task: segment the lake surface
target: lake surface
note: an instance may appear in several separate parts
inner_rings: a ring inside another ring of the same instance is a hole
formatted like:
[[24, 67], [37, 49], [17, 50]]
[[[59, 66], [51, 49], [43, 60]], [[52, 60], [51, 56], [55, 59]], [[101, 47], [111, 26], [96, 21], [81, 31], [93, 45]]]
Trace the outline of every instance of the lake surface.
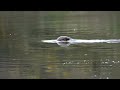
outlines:
[[120, 39], [120, 11], [64, 11], [0, 11], [0, 78], [3, 79], [120, 79], [120, 43], [83, 43], [72, 45], [67, 46], [69, 47], [62, 47], [54, 43], [44, 43], [40, 40], [49, 40], [58, 38], [60, 36], [68, 36], [72, 38], [79, 39], [90, 39], [88, 40], [97, 39]]

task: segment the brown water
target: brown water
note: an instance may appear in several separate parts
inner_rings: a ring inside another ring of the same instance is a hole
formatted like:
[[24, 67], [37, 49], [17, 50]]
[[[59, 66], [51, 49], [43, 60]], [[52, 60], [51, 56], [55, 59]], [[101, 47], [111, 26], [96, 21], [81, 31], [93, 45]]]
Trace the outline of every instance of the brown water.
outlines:
[[25, 79], [113, 79], [120, 78], [120, 44], [118, 43], [113, 44], [109, 43], [103, 43], [83, 44], [71, 45], [68, 47], [61, 47], [56, 44], [44, 43], [40, 40], [46, 40], [56, 39], [57, 37], [65, 35], [77, 39], [120, 39], [120, 12], [118, 11], [109, 12], [103, 11], [105, 12], [91, 11], [87, 12], [87, 11], [35, 11], [32, 12], [24, 11], [0, 11], [0, 78]]

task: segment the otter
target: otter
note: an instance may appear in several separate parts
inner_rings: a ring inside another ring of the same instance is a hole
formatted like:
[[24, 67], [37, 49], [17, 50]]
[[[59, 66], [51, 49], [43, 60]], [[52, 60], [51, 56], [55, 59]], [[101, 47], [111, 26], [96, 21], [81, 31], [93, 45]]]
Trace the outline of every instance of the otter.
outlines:
[[67, 42], [67, 41], [71, 40], [71, 38], [67, 36], [61, 36], [57, 38], [57, 41], [63, 41]]

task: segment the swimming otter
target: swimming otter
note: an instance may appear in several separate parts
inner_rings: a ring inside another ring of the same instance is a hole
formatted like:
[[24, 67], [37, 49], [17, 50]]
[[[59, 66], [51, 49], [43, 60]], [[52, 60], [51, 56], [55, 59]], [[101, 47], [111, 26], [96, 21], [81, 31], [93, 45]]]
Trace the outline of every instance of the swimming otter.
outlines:
[[67, 36], [61, 36], [57, 38], [57, 41], [66, 41], [66, 42], [70, 40], [71, 38]]

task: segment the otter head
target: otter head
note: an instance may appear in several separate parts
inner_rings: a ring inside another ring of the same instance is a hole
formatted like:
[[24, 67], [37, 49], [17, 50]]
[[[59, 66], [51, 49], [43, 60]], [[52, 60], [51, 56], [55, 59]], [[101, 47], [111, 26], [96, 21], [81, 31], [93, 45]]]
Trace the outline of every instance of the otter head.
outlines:
[[57, 38], [57, 41], [62, 41], [66, 42], [70, 40], [71, 40], [71, 38], [67, 36], [61, 36]]

